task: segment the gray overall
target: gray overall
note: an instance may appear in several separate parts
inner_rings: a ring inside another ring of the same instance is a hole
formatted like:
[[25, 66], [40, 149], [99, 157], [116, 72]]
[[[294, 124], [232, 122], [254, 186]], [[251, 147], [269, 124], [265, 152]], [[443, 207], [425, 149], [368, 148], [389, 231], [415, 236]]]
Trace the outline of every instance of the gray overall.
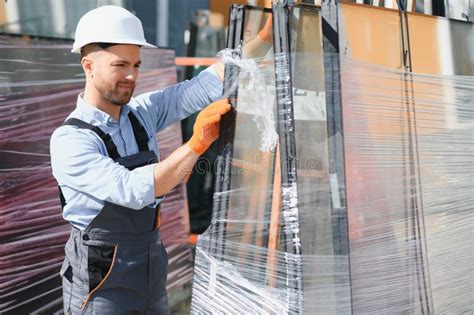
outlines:
[[[69, 314], [169, 314], [166, 286], [168, 257], [160, 238], [159, 227], [159, 208], [146, 207], [140, 210], [136, 210], [106, 202], [104, 207], [83, 232], [73, 227], [70, 237], [65, 246], [65, 258], [60, 273], [63, 285], [64, 313]], [[130, 156], [120, 157], [110, 135], [104, 133], [100, 128], [73, 118], [67, 120], [64, 124], [92, 130], [103, 140], [107, 148], [109, 156], [117, 162], [130, 170], [157, 161], [155, 152], [149, 150], [147, 143], [148, 139], [146, 132], [135, 116], [130, 113], [129, 117], [139, 149], [138, 153]], [[66, 204], [62, 193], [60, 193], [62, 206]]]

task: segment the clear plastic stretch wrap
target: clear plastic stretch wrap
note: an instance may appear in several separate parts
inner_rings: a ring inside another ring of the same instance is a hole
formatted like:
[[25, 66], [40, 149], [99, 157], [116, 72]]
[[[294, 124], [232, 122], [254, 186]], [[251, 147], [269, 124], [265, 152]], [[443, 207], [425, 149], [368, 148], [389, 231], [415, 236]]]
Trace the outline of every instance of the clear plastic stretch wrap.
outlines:
[[[230, 62], [235, 65], [254, 65], [254, 70], [240, 68], [235, 109], [235, 130], [225, 178], [230, 183], [227, 190], [215, 192], [212, 225], [199, 239], [196, 251], [192, 313], [241, 314], [393, 314], [468, 314], [474, 312], [474, 248], [472, 241], [474, 226], [474, 107], [474, 79], [472, 75], [436, 75], [418, 74], [355, 60], [322, 48], [323, 37], [316, 32], [319, 14], [303, 20], [304, 12], [292, 11], [299, 19], [298, 37], [306, 30], [312, 30], [313, 42], [296, 40], [290, 54], [272, 54], [271, 50], [254, 58], [244, 55], [244, 60]], [[263, 151], [261, 145], [265, 135], [256, 123], [268, 115], [274, 116], [274, 130], [266, 133], [269, 137], [276, 132], [280, 142], [272, 150]], [[243, 29], [265, 24], [266, 15], [263, 11], [246, 9]], [[284, 173], [296, 179], [295, 189], [288, 189]], [[252, 34], [244, 32], [243, 42], [248, 48]], [[286, 158], [282, 159], [285, 141], [290, 143]], [[285, 109], [282, 102], [293, 105]]]
[[[347, 209], [350, 255], [336, 255], [334, 246], [346, 240], [334, 240], [340, 234], [336, 222], [341, 219], [330, 213], [331, 197], [336, 204], [335, 192], [342, 189], [328, 167], [325, 115], [320, 103], [305, 102], [305, 113], [295, 110], [296, 139], [298, 162], [298, 197], [288, 195], [288, 202], [299, 202], [301, 257], [285, 251], [293, 240], [284, 238], [286, 226], [275, 232], [274, 194], [278, 189], [277, 167], [273, 165], [276, 152], [262, 152], [256, 132], [255, 111], [246, 97], [261, 88], [244, 84], [239, 85], [239, 102], [232, 171], [232, 190], [214, 195], [216, 199], [229, 204], [228, 215], [224, 222], [213, 219], [212, 225], [225, 223], [225, 238], [219, 238], [212, 227], [199, 238], [196, 255], [193, 300], [193, 311], [219, 313], [296, 313], [293, 303], [296, 292], [288, 288], [288, 261], [301, 261], [304, 310], [351, 313], [351, 303], [356, 313], [381, 312], [414, 312], [422, 301], [426, 301], [431, 312], [449, 314], [473, 312], [474, 250], [472, 240], [474, 225], [473, 207], [474, 139], [473, 78], [462, 76], [434, 76], [414, 74], [408, 77], [402, 72], [344, 59], [341, 65], [347, 195]], [[260, 59], [255, 62], [263, 72], [273, 66], [270, 59]], [[209, 246], [211, 241], [224, 251], [216, 255]], [[293, 213], [286, 213], [287, 218], [277, 220], [278, 224], [294, 220]], [[271, 84], [272, 71], [268, 71], [266, 77]], [[275, 237], [278, 245], [270, 249]]]
[[[0, 43], [0, 275], [0, 314], [52, 313], [63, 310], [59, 271], [64, 254], [64, 245], [69, 235], [70, 227], [62, 217], [57, 184], [51, 174], [49, 151], [49, 140], [52, 133], [75, 107], [77, 96], [84, 88], [84, 75], [77, 56], [70, 53], [70, 45], [50, 40], [32, 40], [27, 42], [18, 37], [0, 36]], [[175, 291], [180, 289], [192, 280], [192, 252], [188, 245], [189, 224], [184, 186], [180, 185], [167, 196], [162, 207], [162, 236], [169, 255], [169, 269], [168, 286], [171, 300]], [[165, 88], [176, 82], [176, 70], [174, 64], [174, 51], [165, 49], [142, 50], [143, 66], [137, 85], [136, 94]], [[180, 124], [174, 124], [156, 135], [163, 159], [182, 143]]]
[[348, 208], [352, 302], [357, 311], [380, 311], [383, 305], [387, 311], [409, 312], [418, 308], [418, 303], [425, 302], [428, 313], [456, 314], [473, 312], [474, 267], [472, 263], [474, 252], [472, 241], [474, 222], [473, 209], [474, 137], [474, 76], [434, 76], [417, 74], [409, 75], [401, 72], [343, 59], [341, 65], [346, 164], [347, 204]]

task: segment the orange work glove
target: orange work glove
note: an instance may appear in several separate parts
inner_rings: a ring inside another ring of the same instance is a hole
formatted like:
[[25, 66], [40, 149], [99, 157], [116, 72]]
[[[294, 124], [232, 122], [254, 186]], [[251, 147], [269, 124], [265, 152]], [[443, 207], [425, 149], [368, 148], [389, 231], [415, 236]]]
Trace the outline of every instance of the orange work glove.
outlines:
[[272, 16], [269, 16], [263, 28], [258, 34], [258, 35], [263, 41], [267, 42], [271, 42], [272, 40]]
[[193, 128], [193, 135], [188, 143], [191, 148], [195, 153], [200, 154], [204, 153], [219, 136], [219, 123], [222, 115], [228, 112], [231, 107], [227, 99], [223, 99], [213, 103], [199, 113]]

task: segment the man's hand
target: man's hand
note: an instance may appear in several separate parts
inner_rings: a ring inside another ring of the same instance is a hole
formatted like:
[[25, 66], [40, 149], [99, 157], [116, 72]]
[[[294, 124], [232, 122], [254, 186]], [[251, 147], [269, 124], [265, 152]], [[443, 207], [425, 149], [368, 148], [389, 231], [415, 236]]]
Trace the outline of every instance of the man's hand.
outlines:
[[259, 37], [265, 42], [272, 43], [272, 16], [270, 15], [267, 19], [265, 24], [263, 28], [258, 34]]
[[193, 135], [189, 141], [188, 144], [193, 151], [198, 154], [204, 153], [219, 136], [219, 123], [222, 115], [223, 115], [229, 111], [231, 107], [227, 99], [223, 99], [213, 103], [199, 113], [193, 128]]
[[208, 149], [211, 144], [218, 138], [219, 132], [219, 123], [221, 116], [230, 110], [230, 106], [227, 100], [220, 100], [210, 105], [198, 114], [194, 127], [194, 133], [189, 142], [180, 147], [164, 160], [154, 164], [154, 184], [155, 196], [161, 196], [169, 192], [180, 182], [187, 179], [192, 172], [193, 167], [201, 154]]
[[273, 42], [273, 30], [272, 17], [270, 14], [267, 18], [263, 28], [259, 32], [257, 35], [250, 39], [249, 39], [244, 43], [242, 51], [242, 56], [244, 59], [249, 58], [261, 58], [266, 56], [267, 52], [271, 49]]
[[[267, 19], [264, 26], [256, 36], [250, 39], [244, 44], [242, 54], [242, 58], [255, 58], [264, 57], [266, 53], [270, 50], [273, 42], [273, 33], [272, 16], [270, 15]], [[220, 60], [212, 65], [218, 76], [222, 81], [224, 80], [225, 64]]]

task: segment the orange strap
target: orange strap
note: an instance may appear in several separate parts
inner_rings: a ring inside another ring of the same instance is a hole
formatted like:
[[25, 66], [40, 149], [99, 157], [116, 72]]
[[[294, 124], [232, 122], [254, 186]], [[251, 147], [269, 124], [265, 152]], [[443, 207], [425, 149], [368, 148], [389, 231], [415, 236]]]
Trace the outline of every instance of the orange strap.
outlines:
[[159, 229], [161, 224], [161, 215], [160, 206], [159, 206], [156, 208], [157, 212], [157, 219], [155, 227], [155, 229]]
[[196, 245], [198, 240], [198, 234], [189, 234], [188, 239], [189, 243], [193, 245]]

